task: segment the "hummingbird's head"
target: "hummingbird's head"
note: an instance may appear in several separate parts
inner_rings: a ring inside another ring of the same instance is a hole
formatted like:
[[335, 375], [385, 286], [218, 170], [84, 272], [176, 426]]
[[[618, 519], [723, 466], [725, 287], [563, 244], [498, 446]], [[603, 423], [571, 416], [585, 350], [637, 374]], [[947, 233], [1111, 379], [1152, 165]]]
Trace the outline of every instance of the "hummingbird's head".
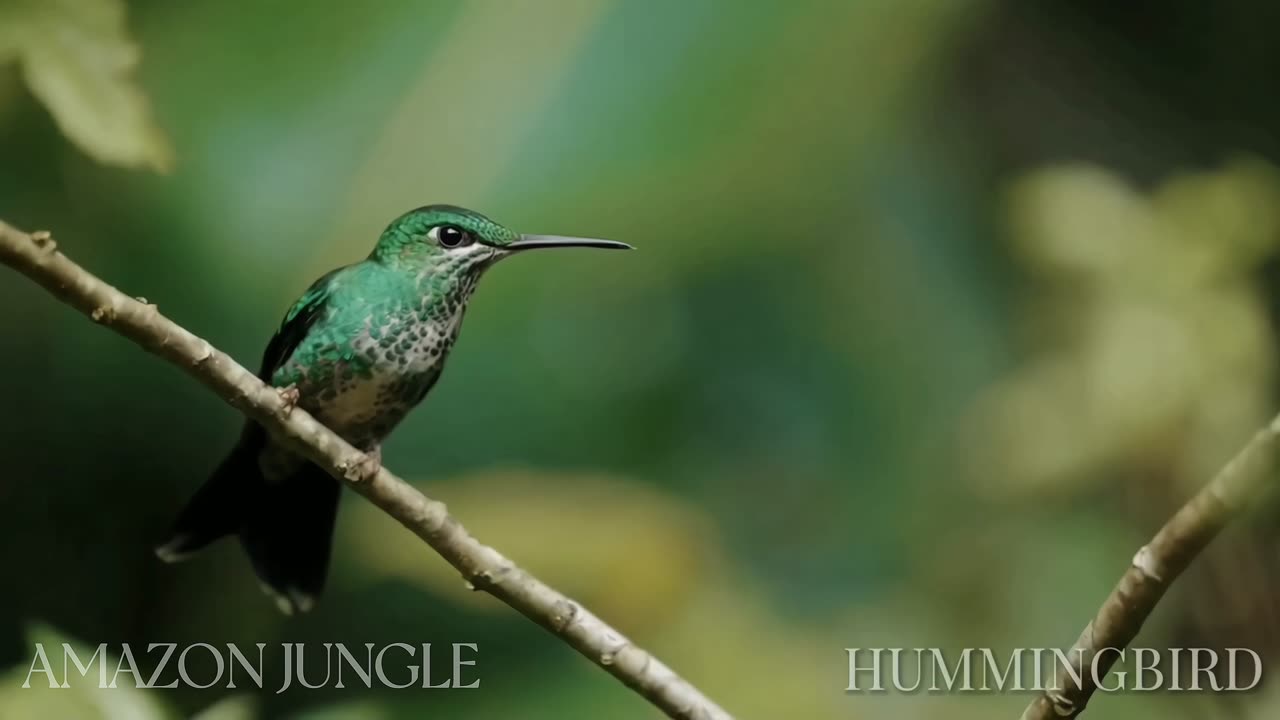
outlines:
[[571, 237], [519, 234], [476, 212], [451, 205], [429, 205], [412, 210], [395, 219], [383, 233], [373, 251], [371, 258], [383, 264], [412, 271], [419, 275], [426, 273], [436, 276], [473, 276], [503, 257], [526, 250], [559, 247], [589, 247], [613, 249], [630, 249], [629, 244], [613, 241]]

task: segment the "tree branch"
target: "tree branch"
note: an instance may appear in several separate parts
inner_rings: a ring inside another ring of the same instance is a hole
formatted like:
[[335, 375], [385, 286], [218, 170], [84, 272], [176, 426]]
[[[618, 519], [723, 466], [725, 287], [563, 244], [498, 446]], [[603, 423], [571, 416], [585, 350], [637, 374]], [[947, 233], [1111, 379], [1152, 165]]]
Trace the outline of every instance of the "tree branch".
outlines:
[[[1129, 645], [1170, 585], [1227, 524], [1262, 491], [1277, 467], [1277, 454], [1280, 450], [1280, 419], [1279, 415], [1230, 460], [1213, 479], [1172, 516], [1149, 543], [1138, 550], [1126, 572], [1067, 654], [1073, 666], [1061, 668], [1050, 690], [1036, 697], [1023, 713], [1022, 720], [1059, 720], [1080, 716], [1096, 689], [1094, 663], [1098, 680], [1104, 677], [1119, 657], [1119, 652]], [[1072, 670], [1082, 681], [1078, 686], [1072, 676]], [[1105, 648], [1113, 651], [1098, 655]]]
[[671, 717], [683, 720], [732, 720], [731, 716], [657, 659], [576, 602], [563, 595], [520, 568], [496, 550], [479, 542], [447, 512], [445, 504], [428, 498], [385, 468], [370, 476], [361, 475], [365, 455], [299, 408], [289, 409], [278, 393], [228, 356], [160, 314], [155, 305], [131, 298], [84, 270], [61, 254], [49, 232], [25, 234], [0, 221], [0, 261], [35, 281], [64, 302], [179, 367], [232, 405], [415, 533], [462, 574], [475, 589], [484, 590], [551, 632]]

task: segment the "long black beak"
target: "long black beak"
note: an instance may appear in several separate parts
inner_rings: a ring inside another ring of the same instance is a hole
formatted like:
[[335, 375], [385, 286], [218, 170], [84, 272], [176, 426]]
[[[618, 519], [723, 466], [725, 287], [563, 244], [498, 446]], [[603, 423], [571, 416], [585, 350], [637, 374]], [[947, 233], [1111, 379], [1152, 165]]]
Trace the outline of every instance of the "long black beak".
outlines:
[[634, 249], [629, 244], [611, 240], [545, 235], [521, 235], [519, 240], [502, 246], [504, 250], [517, 251], [532, 249], [564, 247], [583, 247], [626, 250]]

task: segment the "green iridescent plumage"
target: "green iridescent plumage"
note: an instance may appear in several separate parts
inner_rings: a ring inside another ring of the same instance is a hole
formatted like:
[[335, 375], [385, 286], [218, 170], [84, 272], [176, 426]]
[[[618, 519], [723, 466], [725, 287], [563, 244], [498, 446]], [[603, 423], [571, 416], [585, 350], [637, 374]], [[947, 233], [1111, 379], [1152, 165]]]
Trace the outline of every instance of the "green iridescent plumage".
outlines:
[[[467, 303], [482, 273], [498, 260], [526, 249], [569, 246], [628, 248], [612, 241], [517, 234], [475, 212], [438, 204], [411, 211], [391, 222], [366, 260], [336, 270], [317, 280], [292, 307], [264, 353], [260, 378], [297, 396], [297, 404], [378, 462], [382, 441], [435, 385], [457, 336]], [[178, 560], [223, 535], [238, 533], [261, 580], [285, 611], [309, 608], [323, 586], [338, 492], [337, 482], [283, 445], [274, 442], [257, 424], [248, 423], [237, 446], [181, 514], [169, 541], [157, 550], [164, 560]]]

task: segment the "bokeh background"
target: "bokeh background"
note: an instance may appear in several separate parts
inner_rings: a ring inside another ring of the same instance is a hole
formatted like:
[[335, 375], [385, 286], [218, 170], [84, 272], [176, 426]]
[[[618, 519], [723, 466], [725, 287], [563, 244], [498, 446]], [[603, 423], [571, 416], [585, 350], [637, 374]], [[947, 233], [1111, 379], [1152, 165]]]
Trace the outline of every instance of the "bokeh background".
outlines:
[[[1280, 304], [1280, 96], [1269, 90], [1280, 67], [1280, 5], [1172, 0], [1155, 8], [1112, 2], [546, 0], [399, 2], [0, 0], [0, 218], [25, 229], [51, 229], [71, 257], [253, 366], [286, 307], [320, 273], [363, 256], [390, 218], [421, 203], [448, 202], [476, 208], [520, 230], [617, 238], [640, 247], [634, 254], [550, 253], [506, 262], [486, 277], [443, 381], [385, 448], [388, 465], [443, 501], [481, 537], [604, 616], [743, 718], [1015, 718], [1031, 695], [846, 695], [846, 647], [1054, 647], [1071, 643], [1144, 539], [1277, 408], [1275, 322]], [[240, 417], [177, 371], [91, 324], [13, 273], [0, 271], [0, 717], [133, 718], [654, 718], [654, 709], [500, 603], [474, 592], [408, 532], [351, 495], [341, 509], [329, 593], [311, 615], [284, 619], [262, 595], [235, 543], [224, 543], [185, 565], [162, 566], [149, 549], [237, 435]], [[481, 690], [328, 690], [249, 693], [231, 690], [22, 692], [34, 640], [88, 643], [478, 642]], [[1138, 643], [1276, 648], [1277, 512], [1264, 510], [1223, 538], [1168, 595]], [[1098, 695], [1089, 718], [1274, 717], [1280, 681], [1247, 696]]]

